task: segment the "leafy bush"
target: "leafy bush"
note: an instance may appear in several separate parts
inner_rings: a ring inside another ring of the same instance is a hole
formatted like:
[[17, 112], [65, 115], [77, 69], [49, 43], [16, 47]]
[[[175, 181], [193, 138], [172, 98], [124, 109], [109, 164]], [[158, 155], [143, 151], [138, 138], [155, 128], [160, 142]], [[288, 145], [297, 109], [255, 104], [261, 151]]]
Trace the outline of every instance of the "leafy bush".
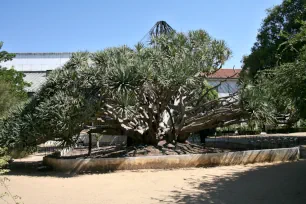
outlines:
[[242, 135], [251, 135], [260, 134], [262, 130], [257, 126], [252, 125], [251, 123], [247, 123], [247, 124], [236, 125], [232, 125], [227, 127], [219, 128], [217, 128], [217, 135], [231, 135], [235, 134]]
[[7, 148], [1, 148], [0, 146], [0, 174], [2, 174], [8, 171], [8, 170], [5, 169], [9, 163], [9, 162], [11, 159], [11, 158], [9, 155], [8, 157]]

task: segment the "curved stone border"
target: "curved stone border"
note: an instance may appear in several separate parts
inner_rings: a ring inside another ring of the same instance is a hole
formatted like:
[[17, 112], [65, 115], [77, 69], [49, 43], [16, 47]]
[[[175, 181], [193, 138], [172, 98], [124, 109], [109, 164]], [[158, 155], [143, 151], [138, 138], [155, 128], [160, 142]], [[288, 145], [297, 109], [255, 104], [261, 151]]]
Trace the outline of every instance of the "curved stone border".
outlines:
[[117, 158], [109, 158], [69, 159], [48, 157], [44, 157], [43, 161], [44, 165], [50, 166], [55, 170], [69, 173], [90, 172], [103, 172], [117, 170], [153, 169], [169, 169], [174, 168], [197, 167], [224, 165], [233, 165], [254, 163], [267, 162], [290, 161], [298, 160], [300, 155], [299, 147], [295, 147], [293, 148], [272, 149], [260, 150], [256, 150], [235, 152], [221, 153], [200, 154], [180, 155], [154, 156], [135, 157]]

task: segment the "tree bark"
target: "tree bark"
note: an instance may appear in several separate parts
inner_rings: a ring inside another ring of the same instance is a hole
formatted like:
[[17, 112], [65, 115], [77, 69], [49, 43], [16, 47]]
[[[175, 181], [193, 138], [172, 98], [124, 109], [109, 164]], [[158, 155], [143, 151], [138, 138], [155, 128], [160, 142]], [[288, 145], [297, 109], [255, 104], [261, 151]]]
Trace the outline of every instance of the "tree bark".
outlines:
[[179, 133], [177, 138], [177, 142], [183, 143], [187, 142], [186, 141], [190, 135], [190, 133], [180, 132], [182, 133]]
[[[98, 149], [99, 148], [99, 140], [97, 140], [97, 143], [96, 144]], [[98, 139], [98, 138], [97, 138]]]
[[205, 139], [209, 136], [213, 136], [215, 134], [216, 130], [215, 128], [211, 129], [204, 129], [200, 131], [199, 131], [201, 143], [204, 143], [205, 145]]
[[91, 156], [92, 146], [92, 135], [89, 131], [88, 135], [89, 137], [89, 141], [88, 152], [88, 156]]
[[168, 134], [167, 132], [165, 136], [167, 143], [174, 143], [172, 142], [176, 140], [175, 133], [173, 131], [169, 131]]
[[199, 130], [200, 139], [201, 143], [205, 144], [206, 141], [205, 140], [207, 137], [207, 135], [205, 130], [201, 130], [200, 132]]
[[152, 133], [151, 131], [151, 135], [148, 130], [143, 133], [142, 134], [137, 131], [133, 130], [128, 130], [124, 132], [127, 137], [127, 146], [144, 145], [157, 145], [158, 141], [157, 135]]
[[154, 145], [154, 146], [158, 144], [157, 135], [156, 131], [149, 130], [147, 133], [144, 133], [143, 138], [143, 144], [145, 144]]

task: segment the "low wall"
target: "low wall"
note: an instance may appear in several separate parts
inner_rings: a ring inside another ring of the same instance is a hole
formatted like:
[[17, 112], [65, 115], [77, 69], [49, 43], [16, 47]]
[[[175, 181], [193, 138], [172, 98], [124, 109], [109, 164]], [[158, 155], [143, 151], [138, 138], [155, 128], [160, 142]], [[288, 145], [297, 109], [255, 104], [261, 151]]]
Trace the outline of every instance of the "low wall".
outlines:
[[43, 158], [44, 165], [50, 166], [55, 170], [71, 173], [88, 172], [101, 172], [117, 170], [151, 169], [167, 169], [174, 168], [197, 167], [224, 165], [233, 165], [254, 163], [267, 162], [290, 161], [298, 160], [300, 153], [298, 146], [293, 148], [274, 149], [262, 150], [257, 150], [236, 152], [203, 154], [181, 155], [153, 156], [137, 157], [115, 158], [109, 158], [69, 159], [46, 157]]
[[306, 157], [306, 145], [302, 145], [301, 147], [300, 145], [300, 157], [305, 159]]
[[285, 148], [294, 147], [302, 144], [306, 144], [306, 137], [301, 136], [297, 137], [293, 136], [275, 135], [258, 135], [250, 136], [252, 135], [247, 135], [243, 136], [241, 135], [239, 136], [223, 136], [206, 138], [205, 142], [206, 140], [205, 146], [229, 149], [245, 150], [262, 149], [268, 149]]

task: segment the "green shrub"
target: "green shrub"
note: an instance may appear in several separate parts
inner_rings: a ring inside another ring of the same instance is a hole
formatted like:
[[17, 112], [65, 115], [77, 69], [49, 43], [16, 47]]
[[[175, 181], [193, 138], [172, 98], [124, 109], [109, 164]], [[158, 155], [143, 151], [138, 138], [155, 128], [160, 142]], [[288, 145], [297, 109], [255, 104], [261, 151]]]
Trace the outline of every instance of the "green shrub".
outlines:
[[7, 164], [8, 166], [10, 159], [11, 161], [11, 157], [9, 156], [8, 156], [7, 152], [7, 148], [1, 148], [0, 146], [0, 174], [2, 174], [8, 171], [7, 169], [6, 171]]

